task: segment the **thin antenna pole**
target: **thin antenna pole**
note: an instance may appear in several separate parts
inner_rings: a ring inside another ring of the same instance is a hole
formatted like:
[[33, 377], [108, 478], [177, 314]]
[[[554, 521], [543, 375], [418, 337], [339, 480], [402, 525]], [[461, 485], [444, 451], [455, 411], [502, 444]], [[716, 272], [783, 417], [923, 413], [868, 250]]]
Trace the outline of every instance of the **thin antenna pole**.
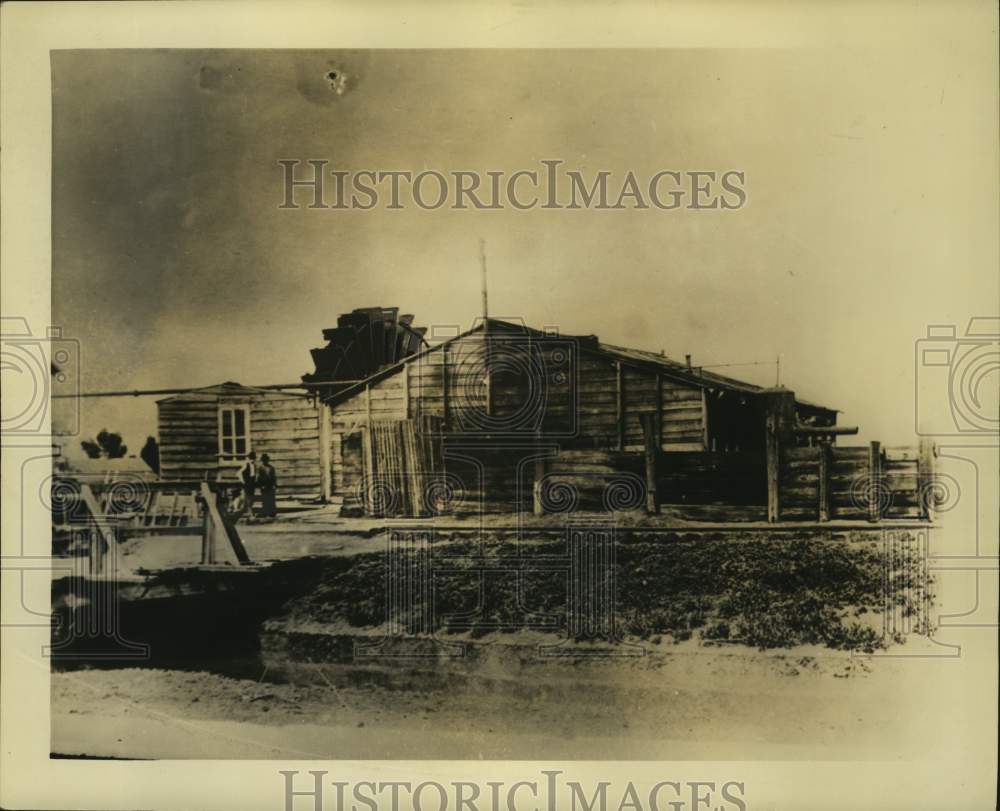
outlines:
[[775, 385], [776, 387], [780, 386], [780, 354], [778, 354], [776, 360], [776, 381]]
[[486, 403], [486, 413], [488, 417], [492, 415], [492, 388], [490, 367], [491, 363], [491, 349], [489, 336], [487, 271], [485, 239], [480, 236], [479, 247], [481, 271], [482, 303], [484, 347], [484, 360], [485, 372], [484, 376]]
[[485, 239], [480, 238], [479, 242], [481, 271], [482, 305], [482, 311], [485, 329], [485, 324], [488, 320], [488, 300], [487, 277], [487, 268], [485, 248]]

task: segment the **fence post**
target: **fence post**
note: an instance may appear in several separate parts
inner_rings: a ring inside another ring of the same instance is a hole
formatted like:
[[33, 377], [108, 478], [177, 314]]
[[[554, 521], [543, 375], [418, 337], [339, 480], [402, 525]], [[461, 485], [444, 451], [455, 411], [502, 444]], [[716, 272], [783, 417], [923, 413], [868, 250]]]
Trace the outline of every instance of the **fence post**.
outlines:
[[546, 473], [546, 460], [542, 455], [535, 458], [532, 494], [533, 502], [533, 514], [539, 516], [544, 514], [544, 507], [542, 497], [542, 483]]
[[657, 458], [660, 450], [658, 441], [659, 429], [659, 413], [642, 413], [640, 417], [643, 429], [645, 458], [646, 508], [648, 513], [655, 514], [659, 512], [659, 499], [657, 489]]
[[933, 492], [932, 486], [934, 478], [934, 444], [930, 438], [923, 437], [919, 440], [918, 453], [917, 480], [919, 505], [921, 517], [926, 520], [930, 518], [931, 501]]
[[781, 506], [780, 486], [781, 466], [780, 462], [782, 445], [791, 439], [796, 423], [794, 392], [782, 387], [762, 391], [765, 417], [765, 440], [767, 495], [767, 519], [770, 524], [780, 520]]
[[818, 478], [819, 495], [818, 516], [820, 522], [827, 522], [830, 518], [830, 465], [832, 450], [829, 442], [823, 441], [818, 445], [819, 453]]
[[870, 485], [868, 501], [868, 521], [877, 522], [881, 519], [880, 501], [882, 484], [881, 479], [881, 454], [879, 441], [871, 441], [869, 448], [869, 475]]

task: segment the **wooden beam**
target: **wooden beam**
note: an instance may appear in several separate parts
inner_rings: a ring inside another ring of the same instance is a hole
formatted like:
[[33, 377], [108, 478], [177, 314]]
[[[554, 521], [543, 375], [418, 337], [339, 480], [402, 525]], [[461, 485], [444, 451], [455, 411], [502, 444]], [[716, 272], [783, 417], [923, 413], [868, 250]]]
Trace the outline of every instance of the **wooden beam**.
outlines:
[[616, 414], [618, 445], [618, 450], [623, 450], [625, 446], [625, 420], [624, 415], [625, 411], [623, 367], [620, 361], [616, 361], [615, 365], [616, 371]]
[[703, 438], [704, 448], [706, 451], [710, 450], [709, 428], [707, 398], [707, 390], [703, 388], [701, 390], [701, 416], [703, 428]]
[[822, 441], [819, 446], [818, 475], [819, 496], [818, 511], [818, 518], [820, 522], [827, 522], [830, 518], [830, 463], [832, 451], [830, 445]]
[[660, 413], [643, 413], [641, 417], [644, 438], [645, 464], [646, 509], [649, 514], [657, 514], [659, 510], [659, 500], [657, 488], [657, 460], [661, 452], [658, 441]]
[[778, 420], [776, 414], [767, 414], [765, 428], [766, 434], [765, 448], [766, 452], [767, 511], [767, 522], [772, 523], [778, 522], [780, 517], [780, 437], [777, 424]]
[[538, 456], [535, 460], [534, 466], [533, 487], [532, 491], [533, 503], [533, 515], [544, 515], [544, 509], [542, 495], [542, 483], [546, 474], [546, 460], [544, 456]]
[[402, 382], [404, 406], [404, 410], [403, 419], [409, 419], [411, 415], [410, 398], [409, 364], [405, 364], [402, 370]]
[[662, 428], [663, 400], [663, 379], [662, 374], [657, 373], [656, 378], [656, 401], [657, 429], [656, 442], [658, 450], [662, 448], [663, 436]]
[[920, 505], [921, 517], [925, 519], [930, 518], [934, 476], [934, 460], [935, 450], [933, 441], [927, 437], [921, 437], [918, 446], [917, 473], [918, 497]]
[[80, 487], [81, 497], [92, 516], [93, 526], [91, 533], [90, 560], [91, 574], [104, 574], [105, 548], [114, 555], [113, 559], [117, 560], [116, 538], [89, 484], [81, 483]]
[[449, 392], [448, 369], [448, 345], [444, 344], [442, 348], [442, 411], [443, 415], [442, 430], [446, 432], [449, 428]]
[[332, 441], [330, 431], [330, 416], [326, 407], [320, 398], [316, 398], [316, 405], [318, 424], [318, 431], [321, 492], [321, 497], [325, 502], [332, 494]]
[[220, 535], [226, 537], [239, 563], [245, 565], [252, 563], [239, 535], [232, 523], [218, 510], [217, 497], [207, 482], [202, 482], [200, 486], [201, 496], [205, 502], [212, 529], [209, 560], [202, 563], [214, 563], [216, 556], [215, 542]]
[[871, 441], [869, 448], [869, 456], [868, 461], [870, 484], [868, 507], [868, 521], [877, 522], [881, 519], [880, 504], [880, 491], [882, 486], [881, 465], [881, 450], [879, 441]]

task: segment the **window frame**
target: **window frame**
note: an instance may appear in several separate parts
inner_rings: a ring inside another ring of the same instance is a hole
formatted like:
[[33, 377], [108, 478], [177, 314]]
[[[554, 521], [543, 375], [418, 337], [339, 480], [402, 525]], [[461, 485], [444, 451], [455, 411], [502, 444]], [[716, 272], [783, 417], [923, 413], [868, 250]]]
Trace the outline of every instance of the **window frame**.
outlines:
[[[251, 433], [251, 407], [249, 402], [220, 402], [218, 407], [217, 426], [218, 459], [220, 466], [239, 466], [248, 456], [252, 450]], [[225, 421], [225, 415], [228, 411], [232, 415], [231, 420], [232, 431], [229, 437], [232, 443], [232, 450], [227, 453], [225, 449], [226, 435], [224, 431]], [[240, 435], [236, 431], [236, 412], [243, 412], [243, 431]], [[244, 453], [236, 453], [238, 439], [244, 439]]]

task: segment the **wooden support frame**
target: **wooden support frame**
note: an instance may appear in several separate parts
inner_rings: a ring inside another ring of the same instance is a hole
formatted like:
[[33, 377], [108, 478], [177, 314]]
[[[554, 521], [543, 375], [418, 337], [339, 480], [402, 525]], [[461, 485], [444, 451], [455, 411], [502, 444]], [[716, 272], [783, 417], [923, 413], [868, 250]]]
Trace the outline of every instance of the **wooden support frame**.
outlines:
[[322, 501], [327, 501], [333, 493], [332, 478], [332, 443], [330, 417], [328, 410], [321, 398], [317, 397], [316, 404], [318, 427], [321, 497]]
[[92, 518], [90, 553], [90, 574], [95, 575], [105, 575], [105, 543], [109, 552], [115, 557], [117, 552], [117, 539], [90, 485], [86, 483], [80, 483], [81, 497]]
[[881, 506], [880, 502], [882, 486], [881, 448], [879, 441], [871, 441], [869, 448], [868, 464], [870, 487], [868, 497], [868, 521], [877, 523], [881, 518]]
[[821, 442], [818, 447], [819, 452], [818, 467], [818, 521], [823, 522], [830, 521], [830, 509], [831, 505], [830, 492], [830, 474], [832, 455], [832, 450], [829, 442]]
[[642, 425], [644, 441], [646, 502], [646, 511], [650, 514], [658, 514], [660, 505], [657, 484], [657, 461], [661, 452], [658, 442], [660, 417], [660, 413], [645, 413], [640, 416]]
[[449, 430], [450, 424], [449, 393], [449, 377], [448, 372], [449, 360], [448, 356], [449, 352], [449, 348], [446, 342], [442, 347], [442, 411], [443, 417], [442, 430], [446, 432]]
[[617, 438], [618, 450], [624, 450], [625, 444], [625, 411], [623, 366], [620, 361], [615, 361], [616, 379], [616, 406]]
[[253, 564], [234, 526], [221, 512], [218, 507], [216, 494], [212, 490], [208, 482], [202, 482], [200, 486], [200, 494], [205, 506], [205, 533], [203, 537], [202, 554], [202, 565], [210, 565], [216, 563], [217, 555], [217, 544], [219, 537], [225, 537], [230, 545], [238, 561], [242, 565]]
[[921, 437], [918, 444], [917, 476], [918, 498], [921, 518], [929, 520], [931, 516], [931, 505], [933, 498], [933, 494], [935, 446], [932, 440], [927, 437]]
[[546, 457], [539, 455], [535, 460], [532, 492], [533, 506], [533, 514], [539, 516], [544, 514], [544, 506], [542, 496], [542, 485], [546, 472]]
[[404, 419], [410, 419], [411, 415], [410, 398], [409, 363], [405, 363], [402, 368], [402, 378], [403, 400], [404, 405], [403, 416]]
[[770, 524], [780, 521], [780, 439], [777, 424], [777, 416], [769, 413], [766, 418], [766, 438], [765, 443], [766, 463], [767, 501], [767, 520]]

